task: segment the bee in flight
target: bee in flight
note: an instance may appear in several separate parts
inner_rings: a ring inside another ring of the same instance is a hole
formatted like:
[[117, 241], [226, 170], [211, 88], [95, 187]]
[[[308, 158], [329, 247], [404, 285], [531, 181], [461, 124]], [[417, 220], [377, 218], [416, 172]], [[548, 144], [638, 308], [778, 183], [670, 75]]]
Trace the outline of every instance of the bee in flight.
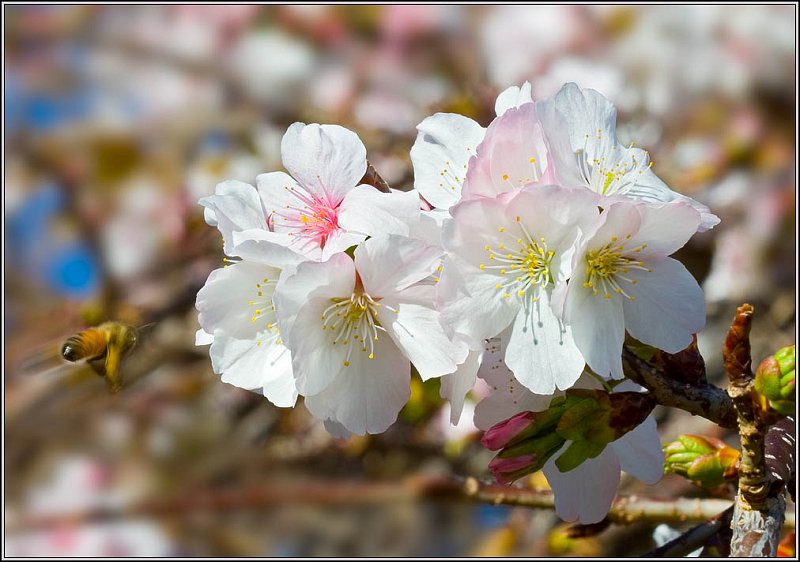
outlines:
[[61, 348], [61, 356], [68, 361], [72, 362], [85, 361], [100, 375], [104, 377], [109, 383], [111, 392], [116, 393], [121, 389], [121, 382], [119, 378], [119, 369], [122, 358], [133, 349], [139, 336], [139, 330], [129, 325], [115, 321], [109, 321], [94, 327], [88, 328], [68, 338]]

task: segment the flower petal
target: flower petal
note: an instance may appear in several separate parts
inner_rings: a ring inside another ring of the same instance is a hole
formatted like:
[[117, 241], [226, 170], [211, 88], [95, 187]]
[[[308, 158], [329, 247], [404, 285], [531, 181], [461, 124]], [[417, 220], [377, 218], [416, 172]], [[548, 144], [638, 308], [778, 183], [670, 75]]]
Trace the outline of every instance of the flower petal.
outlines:
[[557, 319], [550, 307], [548, 292], [541, 291], [537, 303], [528, 302], [518, 314], [514, 322], [505, 356], [506, 363], [519, 381], [532, 392], [539, 394], [551, 394], [557, 389], [563, 390], [572, 387], [583, 371], [585, 364], [583, 357], [572, 339], [571, 330]]
[[291, 242], [291, 238], [287, 238], [284, 234], [261, 229], [252, 229], [233, 233], [233, 244], [235, 255], [241, 257], [243, 261], [265, 264], [282, 269], [296, 266], [308, 257], [294, 251], [287, 245]]
[[509, 109], [518, 107], [522, 105], [533, 101], [531, 93], [531, 86], [530, 82], [526, 81], [520, 87], [512, 86], [500, 93], [496, 99], [495, 110], [498, 117], [503, 115]]
[[387, 235], [371, 238], [355, 250], [355, 262], [366, 292], [375, 297], [388, 297], [435, 273], [441, 262], [442, 250], [421, 241], [397, 235]]
[[457, 114], [438, 113], [425, 119], [417, 126], [418, 134], [410, 153], [414, 171], [414, 189], [434, 207], [441, 209], [447, 209], [459, 200], [468, 162], [484, 135], [485, 129], [473, 120]]
[[212, 271], [204, 285], [198, 292], [196, 299], [196, 307], [199, 312], [199, 323], [206, 332], [211, 333], [221, 328], [233, 337], [246, 339], [254, 337], [256, 333], [264, 330], [267, 324], [274, 322], [271, 299], [274, 285], [263, 280], [277, 281], [280, 275], [280, 270], [264, 264], [243, 261]]
[[[301, 307], [314, 298], [329, 298], [348, 296], [352, 293], [355, 283], [355, 266], [352, 259], [345, 254], [337, 254], [324, 262], [314, 262], [306, 261], [299, 264], [293, 273], [288, 272], [279, 278], [273, 297], [282, 333], [287, 336], [292, 332], [295, 318]], [[304, 326], [301, 330], [308, 329]]]
[[418, 224], [420, 219], [420, 202], [418, 193], [411, 191], [407, 192], [395, 191], [388, 193], [383, 193], [368, 185], [359, 185], [347, 194], [340, 207], [338, 223], [346, 231], [362, 235], [363, 237], [393, 234], [408, 236], [412, 228]]
[[621, 356], [625, 330], [624, 325], [622, 297], [616, 295], [608, 300], [601, 294], [595, 295], [591, 288], [583, 287], [580, 280], [573, 276], [567, 294], [564, 307], [564, 318], [572, 330], [573, 339], [589, 367], [601, 377], [623, 378]]
[[233, 337], [220, 329], [214, 331], [214, 341], [211, 346], [210, 353], [214, 372], [222, 374], [221, 378], [222, 382], [253, 391], [261, 391], [271, 402], [280, 407], [291, 407], [296, 403], [297, 391], [294, 384], [288, 350], [284, 346], [266, 341], [260, 346], [255, 339], [241, 339]]
[[374, 434], [383, 432], [395, 421], [400, 410], [410, 397], [410, 365], [408, 361], [393, 344], [389, 338], [382, 338], [375, 342], [374, 360], [368, 359], [366, 355], [360, 353], [354, 354], [350, 366], [341, 370], [338, 377], [323, 391], [305, 399], [306, 406], [313, 415], [320, 419], [329, 419], [341, 424], [350, 432], [361, 435], [368, 433]]
[[644, 243], [648, 245], [640, 253], [641, 257], [660, 259], [673, 253], [685, 245], [688, 240], [695, 234], [700, 223], [700, 213], [685, 201], [676, 201], [670, 203], [648, 204], [641, 204], [637, 206], [641, 219], [639, 228], [625, 246], [634, 246]]
[[469, 349], [463, 342], [450, 340], [445, 333], [439, 321], [439, 314], [433, 307], [433, 285], [418, 285], [406, 288], [393, 295], [383, 298], [377, 311], [377, 317], [392, 339], [408, 359], [413, 363], [423, 380], [454, 372], [459, 364], [465, 360]]
[[232, 232], [253, 229], [267, 229], [266, 215], [262, 207], [261, 201], [255, 188], [247, 183], [234, 180], [228, 180], [217, 185], [214, 195], [200, 199], [199, 204], [213, 211], [214, 220], [223, 237], [224, 249], [227, 255], [232, 255]]
[[474, 387], [476, 380], [476, 376], [480, 363], [481, 354], [476, 351], [470, 351], [465, 361], [459, 365], [455, 372], [441, 377], [440, 381], [440, 396], [444, 399], [448, 400], [450, 404], [450, 421], [453, 426], [458, 424], [463, 410], [466, 396], [470, 390]]
[[468, 341], [478, 341], [496, 336], [512, 323], [521, 306], [516, 297], [506, 299], [502, 290], [497, 289], [497, 284], [503, 281], [494, 275], [483, 275], [477, 268], [454, 257], [449, 257], [443, 265], [442, 276], [435, 292], [436, 307], [440, 310], [443, 323], [455, 332], [464, 335]]
[[281, 152], [283, 164], [292, 176], [313, 196], [328, 203], [332, 208], [341, 202], [349, 191], [359, 183], [367, 170], [366, 149], [362, 142], [354, 132], [337, 125], [304, 124], [297, 122], [289, 127], [281, 142]]
[[670, 189], [658, 176], [648, 169], [644, 171], [636, 180], [635, 185], [626, 190], [625, 195], [632, 198], [648, 202], [659, 202], [682, 201], [689, 204], [700, 213], [701, 219], [697, 231], [702, 232], [714, 227], [720, 222], [719, 217], [710, 212], [709, 207], [691, 198]]
[[655, 420], [652, 416], [648, 416], [642, 424], [610, 444], [619, 461], [622, 470], [651, 485], [657, 483], [662, 477], [664, 473], [665, 456], [660, 441]]
[[635, 300], [623, 299], [625, 326], [632, 336], [647, 344], [651, 345], [670, 353], [676, 353], [686, 348], [692, 340], [692, 335], [699, 332], [705, 324], [706, 313], [704, 299], [702, 290], [694, 278], [681, 263], [670, 257], [658, 262], [647, 262], [652, 272], [631, 270], [629, 277], [638, 282], [628, 290]]
[[620, 478], [620, 465], [611, 447], [606, 447], [599, 456], [585, 461], [578, 467], [566, 473], [561, 472], [554, 463], [561, 452], [555, 454], [544, 466], [543, 471], [554, 494], [556, 513], [562, 519], [569, 522], [576, 521], [581, 524], [597, 523], [606, 516], [616, 494]]
[[514, 190], [533, 182], [539, 182], [543, 177], [547, 159], [545, 141], [537, 115], [535, 104], [530, 103], [510, 109], [491, 123], [482, 142], [477, 148], [476, 155], [470, 159], [461, 197], [465, 200], [479, 196], [493, 197], [497, 194]]

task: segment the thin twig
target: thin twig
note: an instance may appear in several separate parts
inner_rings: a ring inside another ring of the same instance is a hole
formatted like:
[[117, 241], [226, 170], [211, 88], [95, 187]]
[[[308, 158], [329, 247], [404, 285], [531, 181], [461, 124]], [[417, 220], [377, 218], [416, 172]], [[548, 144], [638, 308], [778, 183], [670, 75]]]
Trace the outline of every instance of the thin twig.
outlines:
[[710, 538], [730, 524], [733, 506], [730, 507], [710, 520], [694, 527], [690, 529], [676, 538], [653, 550], [641, 556], [647, 558], [658, 557], [683, 557], [695, 550], [702, 547], [706, 542]]
[[[139, 516], [166, 517], [200, 511], [224, 512], [237, 510], [260, 509], [271, 506], [307, 504], [323, 506], [365, 505], [388, 504], [421, 500], [460, 501], [550, 509], [554, 508], [553, 492], [481, 483], [474, 478], [460, 479], [444, 476], [416, 475], [397, 483], [381, 483], [357, 481], [304, 481], [274, 482], [232, 490], [195, 490], [182, 496], [144, 501], [118, 509], [97, 508], [76, 512], [28, 518], [7, 522], [7, 532], [18, 532], [49, 527], [61, 524], [81, 524]], [[629, 524], [635, 522], [693, 522], [706, 521], [731, 506], [731, 501], [715, 499], [689, 499], [661, 500], [630, 496], [620, 496], [615, 499], [608, 516], [609, 520], [618, 524]], [[794, 526], [794, 516], [787, 518], [787, 525]]]

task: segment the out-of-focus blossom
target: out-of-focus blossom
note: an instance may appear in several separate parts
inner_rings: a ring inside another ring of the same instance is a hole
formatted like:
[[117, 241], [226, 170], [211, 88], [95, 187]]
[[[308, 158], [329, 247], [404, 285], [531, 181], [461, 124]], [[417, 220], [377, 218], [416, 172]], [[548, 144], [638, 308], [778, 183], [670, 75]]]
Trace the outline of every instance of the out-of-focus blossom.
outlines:
[[280, 31], [272, 30], [250, 32], [241, 38], [230, 54], [230, 71], [248, 96], [253, 99], [269, 104], [273, 107], [282, 107], [294, 101], [298, 95], [303, 95], [303, 86], [316, 70], [318, 62], [315, 52], [309, 45]]
[[482, 28], [482, 45], [486, 59], [486, 65], [490, 79], [493, 83], [502, 85], [520, 82], [542, 71], [551, 57], [566, 52], [580, 44], [589, 31], [583, 20], [579, 6], [503, 6], [492, 10]]

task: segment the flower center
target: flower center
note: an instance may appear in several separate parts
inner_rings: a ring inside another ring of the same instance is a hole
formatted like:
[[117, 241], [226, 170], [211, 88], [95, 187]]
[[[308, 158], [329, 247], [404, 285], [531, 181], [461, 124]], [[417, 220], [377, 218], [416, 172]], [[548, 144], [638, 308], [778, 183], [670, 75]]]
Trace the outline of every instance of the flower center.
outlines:
[[530, 291], [533, 297], [533, 302], [538, 301], [538, 291], [547, 286], [551, 281], [550, 268], [555, 252], [548, 250], [545, 238], [533, 239], [518, 215], [515, 220], [523, 236], [515, 238], [511, 233], [506, 233], [505, 227], [499, 227], [499, 233], [507, 235], [509, 243], [501, 242], [494, 248], [487, 243], [484, 248], [492, 265], [480, 264], [479, 268], [484, 271], [489, 270], [503, 276], [503, 280], [496, 284], [495, 288], [502, 291], [505, 298], [510, 298], [513, 291], [520, 297]]
[[[354, 293], [348, 298], [331, 298], [332, 304], [322, 314], [322, 329], [331, 331], [334, 336], [330, 344], [346, 346], [347, 352], [342, 364], [349, 367], [351, 357], [354, 347], [358, 346], [363, 353], [367, 354], [369, 359], [374, 359], [374, 342], [378, 340], [378, 331], [385, 331], [377, 318], [377, 309], [381, 307], [381, 303], [366, 293]], [[397, 313], [396, 309], [389, 307], [385, 308]]]
[[263, 278], [260, 282], [255, 284], [255, 295], [248, 302], [248, 306], [253, 310], [250, 322], [260, 325], [261, 329], [266, 329], [266, 332], [262, 339], [256, 339], [256, 345], [260, 347], [265, 340], [268, 343], [274, 342], [279, 345], [283, 343], [280, 337], [274, 305], [271, 299], [278, 279]]
[[[638, 281], [627, 276], [631, 269], [636, 269], [647, 272], [652, 272], [651, 268], [646, 267], [642, 261], [623, 255], [635, 252], [640, 252], [647, 247], [647, 243], [633, 248], [625, 248], [624, 243], [618, 244], [618, 237], [612, 237], [610, 242], [600, 248], [589, 250], [585, 255], [586, 267], [586, 279], [582, 286], [592, 289], [594, 295], [599, 295], [602, 290], [605, 299], [610, 299], [612, 293], [620, 294], [632, 301], [636, 298], [630, 295], [622, 288], [621, 283], [626, 282], [632, 285], [636, 285]], [[632, 238], [630, 234], [626, 236], [626, 240]]]
[[[582, 178], [589, 188], [602, 195], [610, 195], [616, 193], [624, 193], [634, 186], [639, 176], [643, 174], [645, 170], [652, 166], [652, 161], [645, 167], [643, 162], [637, 161], [636, 157], [628, 153], [625, 149], [615, 142], [608, 160], [605, 156], [598, 159], [590, 156], [587, 152], [587, 147], [590, 136], [587, 132], [585, 136], [585, 143], [584, 148], [575, 151], [575, 155]], [[598, 141], [603, 138], [602, 130], [598, 129], [596, 135]], [[632, 142], [628, 150], [634, 146]]]
[[277, 231], [287, 231], [290, 236], [296, 237], [304, 243], [313, 244], [323, 248], [331, 236], [341, 229], [338, 223], [338, 214], [340, 202], [333, 204], [326, 200], [315, 197], [293, 186], [285, 186], [286, 191], [295, 199], [296, 204], [286, 204], [281, 211], [274, 210], [271, 216], [271, 227]]

